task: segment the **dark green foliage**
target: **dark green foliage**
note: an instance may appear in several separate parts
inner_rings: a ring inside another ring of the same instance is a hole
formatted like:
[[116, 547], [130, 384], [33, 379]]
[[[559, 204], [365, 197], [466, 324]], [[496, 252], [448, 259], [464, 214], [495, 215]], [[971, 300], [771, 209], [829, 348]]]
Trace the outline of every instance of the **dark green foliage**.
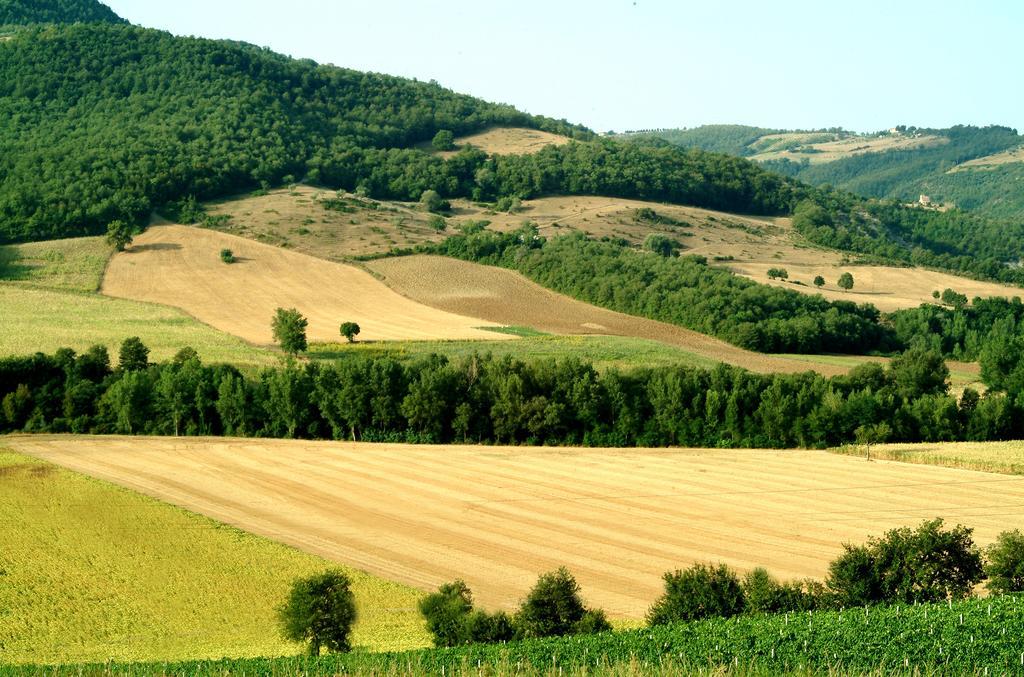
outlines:
[[442, 215], [435, 214], [430, 217], [429, 226], [435, 231], [439, 233], [443, 232], [447, 229], [447, 225], [446, 221]]
[[652, 626], [717, 617], [727, 618], [743, 612], [746, 606], [743, 588], [735, 572], [722, 563], [716, 566], [698, 563], [685, 570], [664, 573], [665, 592], [648, 611], [647, 622]]
[[788, 279], [788, 271], [783, 268], [770, 268], [767, 272], [768, 277], [771, 279]]
[[844, 554], [831, 563], [827, 585], [836, 605], [855, 606], [882, 603], [922, 603], [965, 598], [971, 595], [973, 588], [984, 576], [980, 552], [971, 537], [972, 530], [960, 525], [944, 531], [942, 519], [924, 521], [917, 529], [903, 528], [891, 530], [884, 537], [870, 539], [866, 546], [845, 546]]
[[745, 574], [742, 582], [745, 604], [745, 610], [749, 612], [774, 613], [794, 611], [805, 611], [817, 608], [821, 600], [820, 585], [813, 581], [780, 583], [766, 569], [758, 567]]
[[907, 399], [915, 399], [925, 395], [943, 394], [947, 392], [949, 371], [941, 355], [934, 351], [916, 347], [896, 356], [892, 361], [890, 366], [892, 377], [902, 396]]
[[339, 570], [331, 570], [323, 573], [296, 580], [293, 584], [288, 600], [279, 610], [279, 619], [284, 637], [292, 642], [308, 642], [310, 655], [319, 656], [322, 648], [332, 652], [347, 652], [351, 650], [350, 634], [357, 615], [354, 595], [350, 589], [350, 582], [346, 574]]
[[444, 194], [468, 194], [483, 153], [464, 153], [446, 162], [410, 146], [432, 138], [440, 128], [463, 134], [492, 125], [537, 127], [586, 139], [592, 135], [583, 129], [450, 92], [436, 85], [318, 65], [308, 60], [294, 60], [242, 43], [176, 37], [164, 32], [112, 24], [81, 24], [72, 26], [24, 28], [3, 43], [0, 60], [0, 242], [100, 233], [115, 218], [132, 225], [146, 221], [154, 208], [193, 197], [202, 200], [284, 183], [287, 176], [351, 190], [364, 183], [377, 195], [416, 200], [428, 187]]
[[436, 150], [441, 151], [450, 151], [455, 149], [454, 136], [451, 130], [442, 129], [435, 134], [431, 142], [432, 147]]
[[123, 371], [136, 371], [145, 369], [148, 365], [149, 348], [144, 345], [139, 337], [131, 337], [124, 340], [120, 346], [119, 357], [119, 368]]
[[854, 286], [854, 279], [851, 273], [847, 272], [843, 272], [840, 276], [837, 281], [837, 286], [845, 290], [851, 290]]
[[272, 323], [272, 331], [274, 339], [286, 353], [294, 355], [307, 349], [306, 329], [308, 324], [307, 320], [296, 308], [289, 309], [277, 308]]
[[420, 206], [426, 211], [434, 213], [445, 212], [449, 211], [451, 206], [449, 202], [443, 199], [438, 192], [432, 189], [424, 190], [420, 197]]
[[995, 541], [986, 549], [986, 556], [985, 573], [988, 578], [987, 587], [992, 593], [999, 594], [1024, 592], [1024, 532], [1018, 529], [1002, 532]]
[[669, 258], [645, 256], [617, 244], [590, 240], [578, 233], [545, 241], [531, 225], [514, 232], [500, 234], [484, 230], [452, 237], [425, 250], [473, 261], [512, 267], [543, 286], [599, 306], [675, 324], [718, 337], [745, 348], [766, 352], [858, 352], [896, 348], [891, 330], [880, 323], [880, 313], [872, 306], [827, 301], [823, 298], [756, 283], [719, 268], [709, 267], [703, 259], [691, 256]]
[[820, 275], [816, 275], [812, 283], [817, 287], [822, 287], [826, 284], [824, 278]]
[[515, 617], [515, 624], [520, 637], [544, 637], [583, 633], [603, 632], [611, 627], [600, 610], [588, 610], [581, 599], [579, 585], [569, 571], [563, 567], [556, 571], [542, 574], [523, 602]]
[[942, 293], [940, 297], [943, 303], [949, 305], [958, 310], [966, 306], [968, 302], [968, 299], [966, 295], [958, 293], [954, 289], [947, 288]]
[[220, 252], [220, 257], [221, 261], [227, 264], [235, 263], [236, 259], [231, 249], [222, 249]]
[[21, 25], [35, 23], [67, 23], [92, 22], [125, 23], [108, 6], [96, 0], [0, 0], [0, 26], [9, 25]]
[[106, 234], [106, 241], [115, 251], [122, 252], [133, 240], [134, 228], [121, 220], [115, 220], [108, 223]]
[[768, 129], [741, 125], [705, 125], [691, 129], [674, 129], [634, 132], [627, 136], [647, 137], [647, 136], [659, 138], [678, 146], [741, 156], [751, 155], [753, 151], [749, 146], [763, 136], [780, 133], [785, 130]]
[[341, 323], [340, 327], [340, 334], [346, 338], [349, 343], [354, 342], [355, 338], [361, 331], [360, 326], [354, 322], [349, 321]]
[[682, 246], [678, 241], [661, 234], [649, 234], [645, 240], [644, 244], [644, 248], [661, 256], [667, 258], [680, 255], [678, 251]]
[[451, 647], [465, 644], [501, 642], [512, 640], [515, 635], [513, 620], [504, 611], [491, 614], [473, 607], [472, 593], [463, 581], [458, 580], [441, 586], [437, 592], [426, 596], [419, 603], [419, 609], [426, 621], [427, 627], [433, 638], [434, 645], [438, 647]]
[[246, 378], [227, 365], [204, 365], [188, 350], [166, 364], [136, 365], [111, 375], [104, 350], [92, 350], [78, 357], [64, 349], [52, 355], [0, 359], [0, 402], [9, 396], [10, 421], [0, 418], [0, 432], [24, 430], [138, 434], [234, 435], [448, 443], [453, 442], [607, 446], [824, 447], [854, 442], [863, 428], [888, 429], [887, 438], [895, 442], [1003, 439], [1024, 435], [1024, 398], [967, 391], [961, 400], [938, 389], [946, 371], [942, 361], [930, 361], [936, 374], [913, 372], [915, 379], [898, 384], [895, 368], [869, 363], [831, 380], [814, 373], [763, 375], [720, 364], [712, 370], [683, 367], [599, 373], [590, 364], [575, 360], [540, 360], [529, 363], [477, 354], [454, 361], [435, 355], [404, 364], [391, 357], [352, 355], [333, 363], [287, 363]]

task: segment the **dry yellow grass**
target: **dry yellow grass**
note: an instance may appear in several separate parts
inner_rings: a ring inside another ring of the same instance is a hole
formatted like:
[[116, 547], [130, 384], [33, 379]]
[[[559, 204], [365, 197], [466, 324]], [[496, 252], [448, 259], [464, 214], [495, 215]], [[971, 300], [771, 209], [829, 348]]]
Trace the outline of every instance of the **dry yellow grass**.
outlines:
[[[1024, 440], [999, 442], [922, 443], [914, 444], [892, 444], [872, 445], [869, 450], [872, 458], [900, 461], [910, 463], [932, 465], [1017, 475], [1024, 475]], [[856, 456], [862, 456], [866, 453], [863, 447], [852, 445], [833, 450], [839, 453]]]
[[366, 266], [382, 278], [385, 283], [402, 294], [421, 303], [449, 312], [481, 317], [499, 324], [530, 327], [547, 333], [574, 335], [590, 334], [634, 337], [659, 341], [718, 362], [725, 362], [763, 373], [817, 371], [829, 375], [845, 373], [848, 367], [808, 362], [747, 351], [715, 338], [673, 325], [603, 309], [545, 289], [513, 271], [437, 256], [411, 256], [373, 261]]
[[[489, 154], [529, 154], [534, 153], [549, 145], [563, 145], [572, 140], [567, 137], [543, 131], [526, 128], [494, 127], [474, 134], [456, 138], [455, 143], [458, 148], [471, 145]], [[444, 157], [449, 157], [456, 154], [459, 150], [436, 153]]]
[[983, 169], [992, 168], [1004, 164], [1019, 163], [1024, 162], [1024, 145], [1016, 148], [1010, 149], [1004, 151], [968, 161], [960, 164], [950, 169], [947, 173], [952, 173], [966, 169]]
[[389, 579], [425, 589], [462, 576], [485, 606], [512, 608], [542, 573], [565, 564], [576, 574], [590, 601], [617, 616], [640, 617], [661, 591], [661, 573], [699, 561], [722, 561], [742, 571], [762, 565], [782, 577], [822, 576], [844, 542], [858, 542], [891, 528], [937, 517], [971, 526], [981, 546], [1024, 517], [1024, 477], [861, 459], [814, 451], [522, 448], [214, 439], [49, 437], [8, 437], [6, 446], [121, 485]]
[[[337, 341], [340, 322], [353, 321], [360, 325], [362, 340], [467, 339], [501, 340], [502, 335], [477, 328], [493, 323], [436, 310], [402, 297], [364, 271], [214, 231], [182, 226], [154, 226], [136, 238], [130, 249], [111, 258], [102, 286], [102, 293], [114, 297], [153, 302], [178, 307], [204, 323], [255, 344], [271, 344], [272, 338], [270, 324], [276, 307], [297, 308], [309, 321], [307, 335], [310, 341]], [[218, 255], [223, 248], [232, 249], [238, 262], [225, 265]]]

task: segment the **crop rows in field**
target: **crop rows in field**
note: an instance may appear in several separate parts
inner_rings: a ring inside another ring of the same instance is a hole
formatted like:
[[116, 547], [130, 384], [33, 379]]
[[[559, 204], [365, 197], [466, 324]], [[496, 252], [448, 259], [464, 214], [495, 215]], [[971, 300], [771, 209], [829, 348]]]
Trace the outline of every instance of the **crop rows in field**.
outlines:
[[[674, 674], [704, 670], [729, 669], [740, 674], [901, 672], [937, 674], [1012, 674], [1024, 671], [1024, 598], [1002, 597], [949, 604], [848, 609], [844, 611], [741, 617], [594, 635], [525, 641], [503, 645], [473, 645], [450, 649], [433, 649], [396, 653], [338, 655], [318, 658], [254, 659], [165, 664], [109, 664], [102, 666], [68, 666], [46, 670], [46, 674], [215, 675], [240, 674], [447, 674]], [[0, 674], [24, 674], [0, 668]]]

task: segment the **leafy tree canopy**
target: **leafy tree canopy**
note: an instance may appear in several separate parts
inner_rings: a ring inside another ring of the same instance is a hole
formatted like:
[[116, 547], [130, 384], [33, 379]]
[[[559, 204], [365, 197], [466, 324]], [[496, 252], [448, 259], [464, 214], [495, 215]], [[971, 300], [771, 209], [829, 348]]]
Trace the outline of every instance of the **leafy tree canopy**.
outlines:
[[96, 0], [0, 0], [0, 25], [19, 25], [37, 23], [68, 23], [91, 22], [126, 23], [106, 5]]

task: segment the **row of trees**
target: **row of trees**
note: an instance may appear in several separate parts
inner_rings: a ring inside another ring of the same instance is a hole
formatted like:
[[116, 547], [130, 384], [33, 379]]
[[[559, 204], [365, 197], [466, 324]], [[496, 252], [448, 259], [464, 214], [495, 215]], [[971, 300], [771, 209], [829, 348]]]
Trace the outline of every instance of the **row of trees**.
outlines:
[[204, 365], [192, 349], [184, 349], [169, 363], [149, 364], [144, 344], [135, 339], [124, 342], [119, 366], [112, 370], [106, 349], [98, 346], [80, 354], [64, 349], [52, 354], [0, 360], [0, 430], [175, 435], [221, 435], [427, 442], [460, 442], [607, 446], [822, 447], [854, 442], [868, 430], [882, 431], [869, 441], [1006, 440], [1024, 435], [1024, 399], [1016, 388], [1024, 371], [1018, 364], [1009, 373], [1005, 395], [993, 391], [982, 397], [968, 388], [959, 399], [947, 392], [948, 368], [936, 353], [915, 349], [895, 358], [887, 368], [873, 362], [857, 367], [846, 376], [826, 378], [813, 373], [760, 375], [722, 364], [711, 370], [686, 367], [599, 373], [590, 364], [572, 359], [528, 362], [479, 354], [452, 361], [436, 355], [401, 363], [394, 358], [353, 355], [330, 364], [290, 362], [249, 377], [228, 365]]
[[[741, 578], [726, 565], [695, 564], [687, 569], [664, 573], [664, 594], [648, 609], [647, 622], [651, 626], [752, 613], [782, 613], [886, 604], [917, 604], [969, 598], [984, 579], [993, 594], [1024, 592], [1024, 531], [1004, 531], [983, 555], [972, 539], [972, 530], [960, 525], [946, 530], [941, 519], [933, 519], [916, 527], [895, 529], [862, 545], [844, 545], [844, 552], [830, 564], [827, 579], [780, 582], [763, 568], [755, 568]], [[471, 590], [462, 579], [444, 584], [418, 604], [435, 646], [440, 647], [609, 631], [611, 626], [602, 610], [587, 607], [581, 596], [579, 584], [567, 569], [563, 568], [540, 576], [515, 613], [491, 612], [475, 607]], [[308, 643], [311, 655], [319, 655], [322, 646], [330, 651], [349, 651], [349, 632], [357, 614], [348, 576], [338, 570], [298, 580], [278, 614], [286, 639]]]

